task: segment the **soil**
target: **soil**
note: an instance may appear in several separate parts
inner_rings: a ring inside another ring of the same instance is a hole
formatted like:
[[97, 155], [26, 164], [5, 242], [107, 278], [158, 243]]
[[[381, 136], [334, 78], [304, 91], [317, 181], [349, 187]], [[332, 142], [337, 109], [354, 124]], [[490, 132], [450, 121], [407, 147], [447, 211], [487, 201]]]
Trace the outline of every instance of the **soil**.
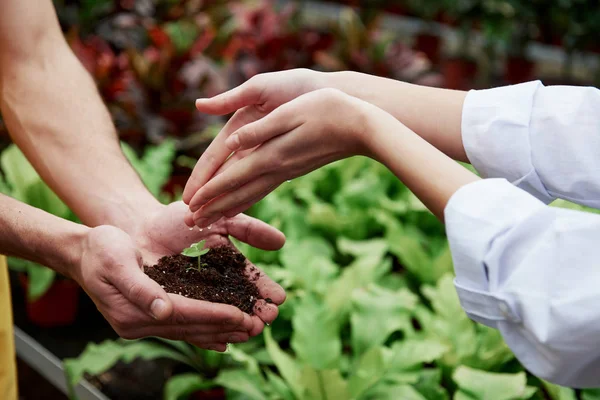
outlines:
[[166, 292], [177, 294], [194, 299], [232, 305], [249, 314], [253, 314], [255, 303], [260, 297], [256, 283], [260, 276], [260, 272], [255, 268], [251, 266], [249, 276], [246, 272], [246, 258], [229, 247], [217, 247], [212, 249], [201, 257], [202, 268], [198, 269], [198, 258], [181, 255], [164, 256], [154, 267], [145, 266], [144, 270], [147, 275], [161, 285]]

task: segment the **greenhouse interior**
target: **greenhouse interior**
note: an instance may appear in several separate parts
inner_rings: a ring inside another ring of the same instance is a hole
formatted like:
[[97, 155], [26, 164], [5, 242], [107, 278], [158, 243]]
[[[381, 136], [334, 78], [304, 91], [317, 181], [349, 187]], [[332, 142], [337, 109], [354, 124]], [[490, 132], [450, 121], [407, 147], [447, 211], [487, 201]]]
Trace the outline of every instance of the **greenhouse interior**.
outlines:
[[[518, 93], [549, 104], [537, 122], [543, 130], [553, 121], [575, 132], [591, 128], [600, 114], [592, 109], [600, 79], [600, 3], [593, 0], [416, 0], [370, 1], [238, 0], [6, 0], [0, 8], [0, 211], [0, 253], [7, 254], [9, 292], [5, 301], [0, 278], [0, 338], [0, 349], [7, 361], [0, 356], [0, 399], [163, 400], [203, 399], [300, 400], [600, 400], [600, 368], [594, 350], [592, 311], [579, 315], [571, 307], [596, 308], [598, 304], [587, 291], [561, 309], [570, 298], [548, 299], [552, 306], [533, 306], [516, 293], [518, 272], [494, 272], [494, 263], [540, 263], [544, 252], [552, 255], [579, 240], [567, 235], [581, 225], [563, 220], [554, 247], [528, 238], [526, 228], [512, 221], [528, 212], [497, 188], [493, 199], [455, 211], [460, 193], [445, 201], [446, 215], [427, 190], [449, 190], [453, 179], [436, 171], [420, 153], [381, 143], [381, 160], [371, 154], [377, 146], [354, 148], [364, 126], [413, 133], [430, 122], [441, 132], [461, 130], [461, 112], [448, 119], [445, 98], [479, 99], [487, 104], [470, 104], [485, 131], [518, 125], [527, 111]], [[468, 263], [464, 243], [482, 243], [502, 223], [505, 228], [489, 246], [504, 246], [510, 240], [528, 244], [502, 254], [489, 253], [481, 264], [492, 291], [507, 288], [521, 314], [512, 322], [483, 323], [457, 288], [458, 262]], [[476, 164], [447, 153], [459, 168], [456, 179], [500, 178], [493, 170], [505, 164], [512, 172], [549, 163], [545, 172], [595, 166], [585, 157], [569, 159], [579, 144], [562, 144], [552, 163], [534, 151], [532, 165], [523, 168], [517, 135], [508, 132], [511, 152], [489, 149]], [[549, 172], [521, 186], [514, 198], [547, 190], [553, 197], [534, 206], [567, 212], [560, 219], [584, 215], [593, 227], [600, 202], [558, 195]], [[577, 278], [593, 282], [574, 255], [542, 258], [574, 271], [529, 277], [534, 291], [543, 286], [564, 292]], [[451, 224], [466, 209], [482, 213], [506, 195], [502, 222]], [[485, 88], [516, 87], [512, 116], [493, 116], [497, 104]], [[138, 176], [161, 215], [146, 213], [146, 199], [133, 199], [129, 209], [110, 196], [133, 197]], [[585, 192], [592, 197], [596, 186], [577, 174], [565, 193]], [[375, 106], [355, 93], [373, 96], [398, 92]], [[78, 272], [71, 271], [57, 254], [77, 257]], [[434, 155], [434, 139], [409, 141]], [[86, 240], [62, 243], [65, 230]], [[398, 116], [410, 113], [422, 116], [414, 125]], [[484, 172], [485, 157], [503, 158]], [[108, 150], [114, 143], [120, 150], [114, 164]], [[398, 110], [388, 122], [383, 103]], [[225, 136], [237, 130], [235, 151]], [[540, 325], [561, 331], [546, 338]], [[524, 224], [531, 230], [545, 223], [531, 219]], [[593, 245], [577, 252], [593, 259]], [[512, 227], [523, 230], [503, 242]], [[177, 274], [178, 284], [159, 272]], [[412, 93], [424, 93], [425, 99], [410, 99]], [[592, 152], [599, 141], [591, 138], [588, 148]], [[543, 92], [554, 87], [569, 87], [559, 92]], [[335, 86], [343, 77], [348, 90]], [[211, 209], [218, 217], [203, 219]]]

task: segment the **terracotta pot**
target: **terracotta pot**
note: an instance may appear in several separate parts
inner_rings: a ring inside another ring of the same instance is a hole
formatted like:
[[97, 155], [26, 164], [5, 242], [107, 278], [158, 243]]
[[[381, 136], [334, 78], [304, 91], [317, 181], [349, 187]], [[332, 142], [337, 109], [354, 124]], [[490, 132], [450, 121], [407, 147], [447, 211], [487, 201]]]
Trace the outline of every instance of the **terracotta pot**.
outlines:
[[225, 400], [226, 398], [225, 390], [220, 387], [199, 391], [192, 393], [189, 398], [191, 400]]
[[438, 64], [440, 57], [441, 39], [439, 36], [425, 33], [416, 36], [414, 47], [415, 50], [419, 51], [424, 53], [433, 64]]
[[505, 71], [505, 79], [508, 83], [512, 84], [516, 84], [530, 81], [534, 79], [534, 75], [535, 63], [527, 59], [520, 57], [509, 57], [506, 62]]
[[477, 74], [477, 65], [474, 61], [460, 58], [453, 59], [449, 59], [444, 62], [443, 69], [443, 73], [445, 80], [445, 85], [447, 89], [466, 90], [470, 88]]
[[[80, 287], [73, 280], [58, 279], [42, 297], [32, 302], [28, 300], [26, 308], [28, 317], [31, 322], [41, 327], [46, 328], [71, 325], [76, 319], [78, 307]], [[28, 277], [22, 273], [19, 277], [21, 285], [26, 293], [28, 288]]]

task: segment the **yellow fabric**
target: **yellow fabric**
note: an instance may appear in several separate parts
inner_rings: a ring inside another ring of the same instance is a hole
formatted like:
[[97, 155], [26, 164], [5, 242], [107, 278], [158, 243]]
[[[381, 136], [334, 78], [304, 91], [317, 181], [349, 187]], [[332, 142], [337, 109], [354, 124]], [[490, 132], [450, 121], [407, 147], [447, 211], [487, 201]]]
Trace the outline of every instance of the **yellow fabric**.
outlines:
[[14, 341], [12, 326], [12, 308], [11, 303], [7, 264], [4, 256], [0, 255], [0, 399], [13, 400], [17, 400], [17, 391], [16, 368]]

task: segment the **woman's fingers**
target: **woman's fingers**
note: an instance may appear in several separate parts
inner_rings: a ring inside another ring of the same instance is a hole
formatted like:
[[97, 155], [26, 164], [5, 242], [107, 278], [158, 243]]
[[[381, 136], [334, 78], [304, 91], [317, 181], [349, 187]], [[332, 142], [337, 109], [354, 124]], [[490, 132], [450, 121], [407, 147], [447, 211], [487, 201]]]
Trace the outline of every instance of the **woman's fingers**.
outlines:
[[254, 151], [245, 158], [238, 161], [218, 175], [214, 176], [203, 186], [198, 190], [189, 203], [190, 211], [195, 212], [212, 200], [224, 194], [238, 189], [246, 184], [262, 175], [272, 171], [277, 168], [279, 161], [276, 153], [266, 157]]
[[183, 202], [189, 205], [195, 194], [219, 169], [226, 161], [232, 152], [224, 143], [230, 135], [232, 133], [245, 125], [263, 117], [265, 115], [254, 107], [250, 106], [239, 110], [232, 117], [202, 155], [195, 166], [191, 176], [186, 184], [182, 197]]
[[231, 151], [238, 151], [252, 148], [260, 145], [275, 137], [289, 132], [301, 125], [301, 121], [297, 118], [293, 112], [293, 107], [288, 104], [282, 106], [263, 118], [254, 122], [244, 125], [234, 132], [226, 139], [225, 144]]
[[256, 79], [250, 79], [241, 85], [235, 88], [211, 98], [205, 98], [196, 100], [196, 108], [201, 112], [213, 115], [226, 115], [250, 105], [259, 104], [263, 89], [258, 84]]
[[[273, 174], [265, 174], [254, 179], [251, 177], [241, 176], [240, 179], [251, 179], [250, 183], [244, 185], [238, 188], [234, 188], [223, 195], [217, 195], [218, 197], [211, 201], [200, 209], [194, 213], [194, 220], [199, 227], [203, 228], [207, 225], [197, 221], [210, 219], [216, 215], [223, 216], [225, 211], [234, 209], [255, 199], [269, 192], [269, 189], [277, 186], [282, 183], [282, 179], [279, 175]], [[235, 170], [235, 166], [230, 169]], [[218, 186], [216, 190], [220, 190]], [[213, 182], [211, 181], [207, 186]], [[226, 177], [221, 179], [227, 179]]]

